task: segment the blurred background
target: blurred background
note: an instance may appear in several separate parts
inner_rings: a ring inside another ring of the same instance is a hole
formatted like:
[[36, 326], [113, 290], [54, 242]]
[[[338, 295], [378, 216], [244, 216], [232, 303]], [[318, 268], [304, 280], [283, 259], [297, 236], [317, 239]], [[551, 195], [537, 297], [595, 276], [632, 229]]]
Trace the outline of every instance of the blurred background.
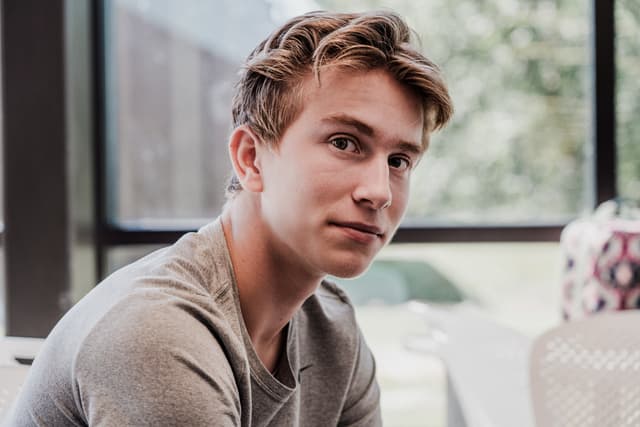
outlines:
[[311, 10], [358, 11], [390, 8], [403, 15], [415, 30], [425, 54], [442, 67], [457, 110], [452, 123], [433, 138], [430, 149], [413, 176], [411, 203], [401, 230], [364, 277], [342, 283], [355, 301], [363, 331], [378, 360], [385, 426], [445, 426], [445, 373], [440, 361], [406, 348], [407, 339], [426, 328], [422, 319], [407, 309], [407, 301], [416, 299], [444, 305], [470, 300], [499, 323], [532, 336], [559, 322], [562, 258], [558, 241], [562, 227], [610, 197], [640, 198], [640, 3], [636, 0], [601, 2], [594, 0], [233, 0], [54, 0], [45, 2], [6, 0], [2, 1], [2, 179], [3, 207], [0, 330], [8, 335], [45, 336], [60, 316], [108, 273], [210, 221], [219, 214], [230, 169], [225, 147], [230, 128], [230, 102], [239, 66], [253, 47], [286, 19]]

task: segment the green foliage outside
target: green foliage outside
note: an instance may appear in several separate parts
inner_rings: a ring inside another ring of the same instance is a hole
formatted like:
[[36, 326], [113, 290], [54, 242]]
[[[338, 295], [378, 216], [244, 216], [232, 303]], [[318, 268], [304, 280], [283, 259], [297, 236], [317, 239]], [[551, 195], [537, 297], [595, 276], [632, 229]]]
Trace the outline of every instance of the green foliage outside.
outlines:
[[[391, 8], [406, 17], [419, 36], [424, 52], [443, 69], [455, 104], [456, 114], [448, 128], [434, 137], [430, 150], [415, 173], [408, 219], [419, 218], [432, 222], [485, 223], [551, 222], [568, 220], [591, 207], [593, 181], [590, 166], [592, 160], [590, 94], [590, 6], [587, 0], [458, 0], [411, 1], [407, 0], [355, 0], [348, 3], [338, 0], [318, 1], [321, 7], [334, 10], [362, 10], [376, 8]], [[640, 22], [640, 4], [635, 0], [625, 0], [618, 5], [619, 99], [619, 130], [620, 186], [624, 195], [636, 198], [640, 193], [640, 145], [637, 141], [640, 129], [637, 118], [640, 112], [637, 73], [640, 68], [640, 40], [637, 36]]]
[[617, 76], [618, 154], [619, 171], [618, 180], [618, 188], [621, 196], [640, 200], [640, 84], [639, 80], [640, 66], [640, 7], [639, 0], [619, 0], [616, 12], [617, 39], [617, 55], [616, 59], [618, 70]]

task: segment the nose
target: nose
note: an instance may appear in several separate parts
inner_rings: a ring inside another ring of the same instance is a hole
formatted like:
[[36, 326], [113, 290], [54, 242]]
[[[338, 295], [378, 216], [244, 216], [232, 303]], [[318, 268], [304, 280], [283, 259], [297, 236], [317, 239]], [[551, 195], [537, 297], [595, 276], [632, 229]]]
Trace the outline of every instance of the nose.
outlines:
[[389, 167], [386, 157], [383, 159], [372, 159], [364, 165], [358, 178], [357, 185], [352, 194], [353, 199], [356, 203], [364, 205], [374, 210], [379, 210], [387, 208], [391, 205], [392, 199], [392, 194], [390, 184]]

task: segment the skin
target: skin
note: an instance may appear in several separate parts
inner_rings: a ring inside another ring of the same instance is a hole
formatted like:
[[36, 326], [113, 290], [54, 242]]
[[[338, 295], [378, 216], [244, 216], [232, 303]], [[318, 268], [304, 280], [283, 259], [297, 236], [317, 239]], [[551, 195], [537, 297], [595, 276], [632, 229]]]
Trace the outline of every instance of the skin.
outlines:
[[291, 318], [327, 274], [342, 277], [353, 277], [365, 271], [381, 248], [390, 240], [405, 213], [408, 200], [411, 170], [422, 154], [423, 113], [417, 98], [384, 70], [356, 72], [326, 69], [322, 72], [320, 84], [310, 75], [303, 84], [304, 100], [302, 110], [285, 131], [276, 147], [265, 144], [246, 125], [236, 128], [230, 137], [229, 150], [234, 169], [244, 189], [225, 205], [222, 222], [237, 280], [242, 313], [256, 352], [267, 369], [273, 370], [283, 345], [283, 330]]

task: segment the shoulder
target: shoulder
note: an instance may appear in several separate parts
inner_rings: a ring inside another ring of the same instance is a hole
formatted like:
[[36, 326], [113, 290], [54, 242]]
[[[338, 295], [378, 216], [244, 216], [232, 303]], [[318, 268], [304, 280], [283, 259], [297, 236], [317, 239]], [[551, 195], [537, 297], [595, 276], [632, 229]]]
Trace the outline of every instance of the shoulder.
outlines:
[[230, 331], [223, 318], [207, 307], [166, 292], [163, 288], [136, 289], [115, 299], [103, 294], [93, 294], [90, 300], [77, 304], [51, 332], [30, 371], [30, 380], [24, 385], [23, 400], [35, 416], [50, 420], [73, 417], [79, 424], [98, 425], [209, 425], [211, 419], [220, 419], [219, 425], [229, 426], [238, 425], [241, 405], [240, 388], [243, 383], [242, 359], [243, 347]]
[[299, 320], [298, 338], [301, 348], [301, 366], [309, 367], [302, 379], [306, 386], [305, 393], [310, 395], [309, 399], [313, 400], [321, 394], [329, 392], [339, 400], [340, 425], [380, 425], [379, 390], [375, 376], [375, 361], [371, 352], [364, 339], [356, 320], [355, 309], [346, 293], [335, 283], [325, 280], [303, 306]]
[[185, 299], [152, 290], [144, 290], [130, 295], [116, 304], [96, 322], [80, 345], [76, 363], [81, 373], [88, 374], [101, 368], [95, 364], [96, 359], [102, 360], [103, 365], [120, 364], [136, 369], [154, 369], [160, 364], [167, 363], [189, 353], [205, 362], [219, 352], [221, 344], [215, 337], [214, 330], [220, 330], [218, 334], [225, 334], [226, 330], [224, 319], [218, 318], [212, 309]]
[[327, 279], [324, 279], [321, 283], [316, 292], [319, 297], [330, 300], [338, 300], [342, 303], [347, 305], [352, 306], [352, 304], [348, 296], [345, 291], [341, 288], [334, 282]]
[[[129, 422], [140, 417], [148, 420], [175, 419], [180, 416], [190, 420], [195, 415], [184, 412], [191, 411], [211, 414], [205, 407], [207, 401], [216, 401], [219, 407], [211, 409], [229, 413], [235, 421], [240, 411], [239, 391], [234, 372], [236, 359], [242, 359], [242, 345], [221, 319], [192, 303], [169, 298], [134, 295], [113, 307], [92, 329], [80, 346], [73, 369], [82, 408], [88, 420], [115, 420], [116, 415]], [[133, 406], [127, 402], [137, 402]]]
[[225, 262], [225, 252], [220, 247], [219, 227], [215, 221], [196, 233], [188, 233], [173, 245], [153, 253], [118, 271], [106, 279], [72, 309], [64, 323], [62, 329], [77, 330], [79, 324], [85, 324], [79, 349], [79, 356], [110, 354], [116, 351], [126, 354], [129, 359], [144, 355], [144, 360], [173, 355], [179, 350], [205, 354], [216, 350], [216, 345], [241, 349], [241, 338], [234, 327], [237, 315], [233, 298], [232, 280]]
[[226, 318], [218, 308], [198, 295], [184, 298], [174, 293], [167, 292], [163, 289], [143, 289], [137, 290], [115, 304], [100, 318], [96, 321], [80, 346], [80, 356], [92, 352], [95, 357], [99, 355], [112, 355], [117, 352], [129, 363], [141, 357], [145, 362], [152, 362], [156, 359], [172, 357], [181, 352], [191, 352], [210, 355], [221, 345], [233, 344], [235, 335], [229, 326]]
[[148, 277], [154, 281], [160, 280], [164, 283], [173, 284], [180, 282], [187, 285], [193, 291], [209, 294], [215, 298], [220, 292], [225, 292], [231, 287], [233, 280], [233, 270], [220, 220], [218, 219], [206, 225], [196, 232], [186, 233], [175, 243], [157, 254], [146, 257], [134, 264], [133, 270], [139, 275]]
[[345, 292], [334, 283], [325, 279], [313, 295], [306, 300], [296, 319], [300, 333], [300, 338], [302, 343], [314, 351], [318, 349], [335, 348], [340, 349], [333, 354], [346, 361], [354, 357], [358, 350], [360, 335], [354, 308]]
[[302, 310], [306, 316], [313, 317], [316, 322], [325, 322], [328, 324], [335, 324], [346, 330], [351, 330], [350, 326], [355, 326], [356, 322], [354, 307], [346, 293], [335, 283], [325, 279], [321, 283], [315, 293], [309, 298], [305, 302]]

